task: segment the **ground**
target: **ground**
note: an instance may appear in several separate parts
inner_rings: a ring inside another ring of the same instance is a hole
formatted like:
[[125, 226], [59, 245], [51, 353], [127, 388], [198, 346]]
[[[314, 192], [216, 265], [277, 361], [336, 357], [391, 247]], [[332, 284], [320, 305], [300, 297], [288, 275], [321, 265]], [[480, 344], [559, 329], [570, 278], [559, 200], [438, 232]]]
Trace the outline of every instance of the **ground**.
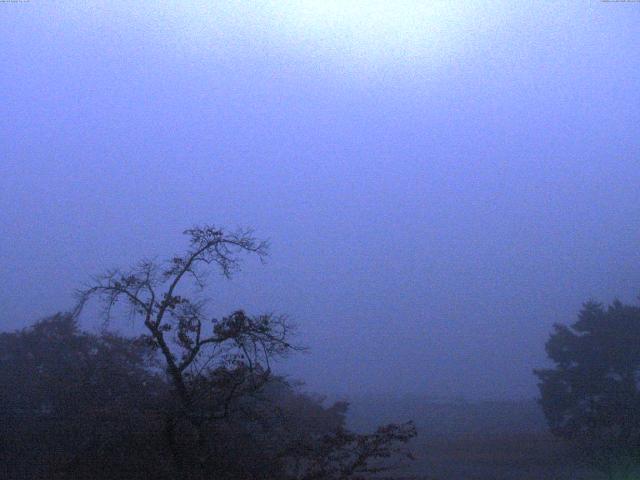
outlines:
[[518, 434], [488, 435], [484, 436], [478, 434], [448, 438], [442, 436], [429, 438], [425, 436], [416, 440], [413, 446], [417, 458], [410, 471], [420, 476], [428, 474], [428, 478], [454, 480], [601, 480], [602, 476], [580, 465], [569, 446], [544, 433], [520, 433]]
[[399, 398], [375, 396], [351, 397], [350, 426], [357, 430], [369, 430], [377, 424], [413, 419], [420, 434], [411, 446], [416, 458], [407, 472], [427, 479], [440, 480], [602, 480], [602, 476], [582, 465], [575, 450], [568, 444], [557, 439], [548, 433], [544, 417], [535, 400], [505, 401], [434, 401], [426, 397], [415, 396]]

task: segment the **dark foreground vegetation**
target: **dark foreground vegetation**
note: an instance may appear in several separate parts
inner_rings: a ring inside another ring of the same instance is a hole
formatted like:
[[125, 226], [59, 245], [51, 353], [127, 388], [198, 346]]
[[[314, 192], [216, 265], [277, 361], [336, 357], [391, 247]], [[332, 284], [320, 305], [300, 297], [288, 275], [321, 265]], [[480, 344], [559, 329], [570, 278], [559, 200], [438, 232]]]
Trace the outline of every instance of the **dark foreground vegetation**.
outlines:
[[640, 381], [640, 308], [616, 301], [607, 308], [597, 302], [589, 302], [585, 304], [576, 322], [569, 326], [556, 325], [546, 345], [547, 354], [554, 364], [553, 368], [536, 370], [541, 394], [540, 402], [552, 433], [558, 437], [570, 441], [579, 447], [584, 461], [613, 479], [631, 479], [640, 476]]
[[[95, 278], [78, 293], [78, 305], [72, 313], [54, 315], [21, 331], [0, 334], [0, 477], [14, 480], [65, 479], [127, 480], [138, 479], [234, 480], [269, 479], [294, 480], [338, 480], [375, 478], [488, 479], [633, 479], [640, 461], [640, 309], [617, 302], [607, 308], [593, 302], [586, 304], [573, 326], [556, 326], [546, 346], [554, 367], [534, 371], [540, 380], [541, 408], [529, 402], [439, 403], [418, 399], [357, 401], [349, 419], [347, 402], [325, 403], [322, 398], [306, 394], [272, 371], [275, 360], [302, 350], [291, 336], [293, 327], [286, 317], [271, 314], [249, 315], [240, 309], [220, 319], [209, 316], [202, 295], [212, 266], [228, 278], [239, 265], [240, 253], [264, 256], [268, 247], [246, 231], [229, 234], [213, 227], [188, 229], [189, 249], [165, 262], [144, 260], [129, 270], [113, 270]], [[76, 319], [93, 299], [100, 301], [103, 331], [98, 334], [80, 330]], [[115, 317], [126, 315], [143, 334], [124, 338], [108, 328]], [[415, 418], [424, 433], [419, 439], [413, 422], [393, 423], [398, 418]], [[380, 427], [370, 419], [389, 422]]]
[[[188, 229], [189, 249], [165, 262], [143, 261], [131, 269], [110, 271], [93, 279], [78, 295], [79, 303], [73, 314], [59, 314], [23, 331], [0, 335], [0, 451], [1, 477], [12, 479], [211, 479], [358, 479], [373, 473], [381, 478], [411, 455], [403, 446], [417, 434], [412, 423], [388, 424], [368, 434], [357, 434], [345, 429], [345, 403], [324, 406], [320, 400], [297, 392], [284, 379], [271, 373], [274, 360], [300, 350], [291, 337], [292, 327], [286, 317], [268, 314], [252, 316], [240, 310], [218, 320], [208, 315], [197, 292], [202, 292], [212, 266], [228, 278], [239, 265], [239, 254], [251, 253], [264, 257], [267, 246], [245, 231], [229, 234], [212, 227]], [[93, 335], [78, 330], [76, 318], [93, 298], [103, 302], [104, 326], [117, 314], [125, 314], [146, 333], [134, 338], [125, 338], [112, 333]]]
[[369, 435], [354, 434], [345, 429], [346, 403], [323, 406], [322, 399], [298, 392], [281, 378], [273, 377], [256, 389], [224, 398], [226, 405], [209, 404], [203, 411], [227, 410], [210, 421], [194, 425], [174, 396], [172, 386], [158, 366], [152, 348], [135, 340], [110, 334], [94, 335], [79, 331], [73, 318], [68, 315], [56, 315], [20, 332], [1, 335], [0, 408], [1, 468], [0, 479], [45, 479], [226, 478], [356, 478], [367, 470], [377, 470], [375, 460], [387, 459], [394, 453], [402, 453], [399, 447], [415, 434], [411, 425], [388, 425]]

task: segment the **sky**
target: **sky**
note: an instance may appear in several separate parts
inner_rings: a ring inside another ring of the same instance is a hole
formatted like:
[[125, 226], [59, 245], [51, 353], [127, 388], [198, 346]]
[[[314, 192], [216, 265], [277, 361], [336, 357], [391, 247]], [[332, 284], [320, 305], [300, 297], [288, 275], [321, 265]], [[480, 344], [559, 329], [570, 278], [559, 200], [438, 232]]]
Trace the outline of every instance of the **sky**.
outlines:
[[[383, 393], [487, 398], [532, 398], [538, 393], [532, 369], [546, 365], [544, 344], [554, 322], [571, 323], [584, 300], [637, 302], [640, 284], [640, 3], [584, 1], [566, 2], [283, 1], [279, 2], [141, 1], [31, 2], [0, 3], [0, 330], [12, 330], [73, 306], [73, 292], [94, 274], [147, 257], [166, 258], [185, 249], [184, 228], [209, 223], [232, 229], [247, 225], [272, 244], [267, 264], [249, 258], [231, 282], [213, 276], [209, 294], [211, 314], [219, 317], [234, 310], [286, 313], [299, 327], [298, 339], [310, 352], [293, 358], [279, 367], [314, 391], [340, 395]], [[85, 328], [96, 328], [98, 321], [85, 314]]]

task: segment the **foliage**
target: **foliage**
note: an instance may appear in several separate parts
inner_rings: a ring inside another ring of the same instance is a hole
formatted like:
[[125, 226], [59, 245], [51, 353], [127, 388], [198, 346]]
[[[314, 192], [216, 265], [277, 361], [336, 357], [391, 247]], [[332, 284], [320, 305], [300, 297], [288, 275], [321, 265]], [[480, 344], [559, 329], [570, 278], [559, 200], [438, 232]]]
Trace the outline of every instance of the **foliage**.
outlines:
[[289, 342], [291, 326], [285, 317], [267, 314], [250, 316], [239, 310], [219, 320], [208, 316], [203, 303], [191, 295], [193, 288], [204, 289], [207, 285], [208, 266], [216, 266], [224, 277], [228, 277], [239, 268], [239, 255], [252, 252], [262, 259], [267, 255], [267, 242], [257, 240], [248, 229], [229, 234], [214, 227], [207, 226], [202, 228], [192, 228], [184, 232], [189, 238], [189, 249], [164, 262], [145, 260], [127, 271], [113, 270], [95, 278], [87, 288], [78, 292], [79, 302], [75, 314], [79, 314], [87, 301], [96, 296], [103, 301], [106, 320], [110, 319], [112, 308], [120, 302], [125, 302], [131, 318], [140, 320], [147, 332], [138, 340], [160, 353], [172, 386], [175, 407], [166, 420], [166, 434], [179, 472], [208, 469], [209, 458], [211, 424], [228, 417], [234, 408], [240, 408], [242, 399], [258, 391], [271, 378], [271, 360], [300, 349]]
[[[96, 335], [80, 331], [71, 315], [56, 315], [22, 331], [0, 334], [0, 439], [1, 478], [20, 479], [64, 479], [87, 478], [110, 480], [140, 478], [172, 479], [178, 476], [182, 478], [256, 479], [271, 478], [296, 480], [357, 478], [356, 473], [380, 471], [380, 464], [371, 462], [393, 455], [414, 433], [411, 426], [386, 427], [369, 436], [352, 434], [345, 429], [346, 402], [325, 406], [323, 397], [300, 393], [281, 377], [272, 376], [260, 391], [235, 399], [236, 407], [201, 431], [189, 418], [176, 415], [169, 376], [159, 374], [155, 356], [149, 348], [136, 341], [106, 332]], [[173, 428], [173, 435], [168, 435], [167, 426]], [[175, 461], [177, 454], [182, 463]]]
[[534, 371], [540, 380], [541, 404], [552, 432], [559, 437], [575, 441], [596, 465], [607, 472], [629, 469], [640, 460], [640, 308], [626, 305], [617, 301], [607, 308], [595, 302], [585, 303], [576, 323], [570, 326], [556, 325], [546, 345], [547, 354], [556, 366], [551, 369], [541, 369]]
[[[391, 465], [383, 463], [399, 454], [408, 457], [403, 447], [416, 434], [412, 424], [386, 426], [369, 435], [357, 435], [345, 429], [346, 403], [325, 407], [321, 398], [301, 394], [271, 371], [273, 360], [303, 349], [291, 342], [292, 327], [286, 317], [267, 314], [252, 316], [239, 309], [220, 319], [210, 317], [194, 292], [206, 288], [209, 267], [217, 267], [225, 278], [238, 269], [241, 253], [253, 253], [264, 259], [268, 245], [254, 238], [249, 230], [230, 234], [212, 227], [188, 229], [189, 249], [165, 262], [145, 260], [129, 270], [113, 270], [95, 278], [78, 295], [78, 306], [71, 315], [57, 315], [21, 332], [0, 336], [0, 405], [6, 430], [2, 446], [3, 464], [13, 464], [7, 478], [80, 478], [109, 479], [142, 478], [227, 479], [339, 480], [386, 472]], [[147, 333], [136, 338], [125, 338], [106, 332], [94, 336], [78, 330], [75, 320], [92, 297], [103, 301], [106, 328], [120, 303]]]
[[[373, 434], [362, 435], [351, 432], [341, 427], [335, 431], [322, 437], [319, 441], [311, 445], [299, 444], [295, 453], [293, 467], [293, 477], [308, 480], [337, 480], [350, 479], [359, 480], [368, 478], [372, 475], [379, 479], [392, 478], [385, 475], [390, 471], [401, 467], [403, 458], [413, 460], [413, 455], [403, 446], [416, 435], [415, 427], [412, 422], [399, 425], [393, 424], [379, 427]], [[398, 463], [389, 464], [384, 461], [395, 457]]]
[[166, 384], [154, 371], [154, 362], [149, 349], [136, 345], [132, 340], [108, 333], [98, 336], [80, 332], [70, 315], [56, 315], [22, 331], [0, 334], [0, 464], [5, 470], [0, 472], [0, 478], [65, 478], [73, 470], [76, 474], [88, 466], [94, 471], [101, 462], [110, 473], [109, 479], [127, 478], [126, 472], [136, 468], [137, 457], [127, 455], [133, 445], [141, 451], [149, 446], [152, 439], [148, 434], [157, 419], [156, 413], [166, 397]]

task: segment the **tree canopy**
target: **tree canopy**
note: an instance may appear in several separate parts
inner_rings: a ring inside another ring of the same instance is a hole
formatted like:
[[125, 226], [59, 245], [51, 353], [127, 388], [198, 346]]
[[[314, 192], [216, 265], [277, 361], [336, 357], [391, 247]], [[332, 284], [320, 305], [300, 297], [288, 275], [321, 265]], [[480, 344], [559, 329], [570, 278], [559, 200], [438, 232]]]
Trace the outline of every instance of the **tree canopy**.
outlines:
[[570, 326], [556, 325], [546, 345], [547, 354], [554, 364], [554, 368], [536, 370], [541, 396], [540, 401], [552, 432], [558, 436], [576, 442], [592, 462], [607, 472], [633, 469], [640, 461], [640, 308], [616, 301], [607, 308], [598, 303], [590, 302], [584, 305], [575, 323]]
[[[230, 234], [212, 227], [188, 229], [189, 246], [185, 252], [164, 262], [145, 260], [126, 270], [114, 269], [96, 277], [78, 293], [78, 305], [71, 314], [58, 314], [21, 331], [0, 334], [0, 424], [4, 430], [0, 452], [7, 479], [62, 479], [89, 478], [109, 480], [139, 478], [204, 480], [210, 478], [227, 480], [276, 478], [286, 480], [343, 480], [369, 477], [388, 478], [399, 459], [412, 458], [405, 445], [417, 434], [412, 422], [386, 425], [367, 435], [350, 432], [345, 425], [346, 402], [326, 406], [322, 398], [303, 393], [273, 372], [274, 360], [303, 349], [291, 340], [292, 326], [286, 316], [270, 314], [250, 315], [239, 309], [219, 319], [210, 315], [201, 296], [213, 266], [227, 279], [238, 267], [242, 252], [265, 257], [268, 246], [246, 230]], [[91, 334], [80, 330], [76, 320], [92, 297], [101, 300], [105, 321], [102, 333]], [[134, 339], [110, 333], [111, 319], [122, 312], [116, 305], [122, 304], [130, 318], [146, 331]]]

